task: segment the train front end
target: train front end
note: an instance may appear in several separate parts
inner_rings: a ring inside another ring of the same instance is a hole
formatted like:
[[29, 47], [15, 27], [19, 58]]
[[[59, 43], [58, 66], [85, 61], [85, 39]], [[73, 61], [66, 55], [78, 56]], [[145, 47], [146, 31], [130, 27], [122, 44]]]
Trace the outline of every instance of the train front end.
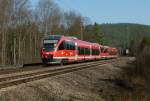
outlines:
[[49, 35], [51, 36], [47, 36], [43, 39], [42, 43], [41, 52], [41, 58], [43, 63], [46, 64], [56, 63], [58, 61], [55, 61], [53, 57], [55, 53], [55, 50], [58, 44], [60, 39], [61, 39], [61, 36], [55, 35]]

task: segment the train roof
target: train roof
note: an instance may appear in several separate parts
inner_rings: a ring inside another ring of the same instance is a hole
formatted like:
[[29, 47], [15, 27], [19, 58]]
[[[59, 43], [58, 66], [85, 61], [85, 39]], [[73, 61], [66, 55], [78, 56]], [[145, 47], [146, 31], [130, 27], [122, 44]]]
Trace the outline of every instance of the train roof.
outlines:
[[81, 40], [76, 37], [72, 36], [68, 36], [58, 35], [48, 35], [44, 36], [44, 39], [61, 39], [62, 38], [66, 40], [70, 40], [78, 43], [85, 44], [96, 45], [100, 45], [98, 43], [94, 43]]
[[75, 42], [80, 46], [83, 46], [81, 45], [86, 46], [90, 46], [91, 44], [91, 46], [96, 48], [97, 47], [102, 47], [113, 50], [116, 49], [116, 48], [108, 46], [104, 46], [100, 44], [96, 43], [89, 42], [78, 39], [77, 37], [71, 36], [57, 35], [47, 35], [43, 37], [45, 38], [43, 39], [47, 39], [48, 41], [48, 39], [53, 40], [61, 40], [59, 39], [69, 40]]
[[74, 39], [75, 40], [79, 38], [71, 36], [66, 36], [66, 38], [70, 39]]
[[80, 43], [80, 45], [92, 45], [99, 46], [99, 44], [97, 43], [93, 43], [81, 40], [75, 37], [65, 36], [64, 39], [73, 41], [77, 43]]

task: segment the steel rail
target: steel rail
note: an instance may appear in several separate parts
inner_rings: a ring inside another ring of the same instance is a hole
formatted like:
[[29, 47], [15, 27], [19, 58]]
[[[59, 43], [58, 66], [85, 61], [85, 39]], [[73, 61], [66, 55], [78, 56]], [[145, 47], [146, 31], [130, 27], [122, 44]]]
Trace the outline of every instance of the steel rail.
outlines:
[[95, 66], [103, 65], [108, 63], [112, 63], [116, 61], [116, 58], [114, 61], [114, 59], [112, 60], [108, 60], [102, 61], [98, 62], [100, 61], [85, 64], [81, 64], [80, 66], [80, 64], [72, 66], [67, 66], [63, 68], [55, 69], [51, 70], [47, 69], [44, 70], [44, 69], [40, 71], [36, 71], [31, 73], [10, 75], [2, 78], [0, 78], [0, 89], [3, 88], [9, 87], [11, 86], [20, 84], [32, 81], [37, 80], [44, 78], [50, 77], [63, 74], [72, 72], [88, 68], [97, 67]]

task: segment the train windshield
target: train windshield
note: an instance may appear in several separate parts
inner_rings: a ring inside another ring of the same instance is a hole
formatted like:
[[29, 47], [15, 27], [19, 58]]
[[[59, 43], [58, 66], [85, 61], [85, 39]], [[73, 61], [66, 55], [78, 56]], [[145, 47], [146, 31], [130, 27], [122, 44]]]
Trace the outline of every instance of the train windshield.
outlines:
[[59, 40], [44, 40], [43, 43], [43, 47], [46, 52], [54, 51], [54, 49], [58, 41]]
[[43, 45], [44, 51], [49, 52], [54, 51], [55, 47], [60, 39], [61, 39], [61, 36], [57, 35], [49, 35], [45, 37], [43, 41]]

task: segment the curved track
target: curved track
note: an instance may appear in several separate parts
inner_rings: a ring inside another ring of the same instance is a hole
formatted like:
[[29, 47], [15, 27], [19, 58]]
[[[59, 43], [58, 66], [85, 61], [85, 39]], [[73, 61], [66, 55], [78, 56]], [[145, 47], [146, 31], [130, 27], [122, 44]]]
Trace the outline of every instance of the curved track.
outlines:
[[119, 59], [113, 59], [111, 60], [107, 60], [92, 62], [77, 64], [70, 65], [64, 66], [63, 66], [56, 68], [56, 66], [49, 68], [44, 68], [34, 69], [30, 71], [22, 71], [10, 72], [5, 74], [4, 72], [4, 74], [0, 76], [0, 89], [3, 88], [9, 87], [11, 86], [20, 84], [36, 80], [39, 80], [40, 79], [49, 77], [63, 74], [76, 71], [79, 70], [85, 69], [87, 68], [91, 68], [96, 66], [103, 65], [108, 63], [112, 63], [116, 61], [117, 60]]

